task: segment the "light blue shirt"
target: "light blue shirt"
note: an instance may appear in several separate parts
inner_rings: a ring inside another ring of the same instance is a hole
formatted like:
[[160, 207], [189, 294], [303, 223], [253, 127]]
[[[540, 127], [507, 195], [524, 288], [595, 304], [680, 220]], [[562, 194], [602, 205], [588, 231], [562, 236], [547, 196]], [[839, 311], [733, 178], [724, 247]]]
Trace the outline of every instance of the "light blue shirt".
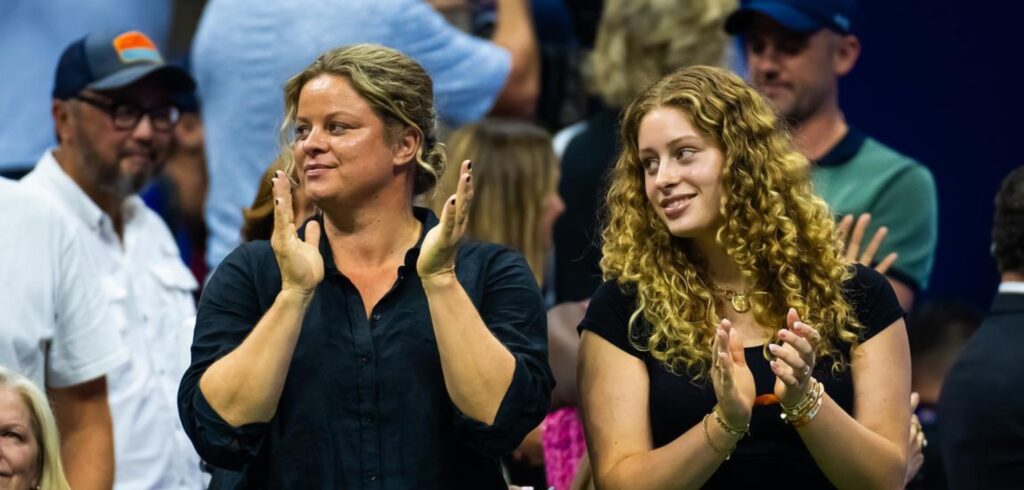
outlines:
[[476, 120], [488, 112], [503, 87], [512, 65], [509, 52], [487, 41], [466, 34], [453, 27], [427, 3], [419, 0], [213, 0], [206, 8], [194, 40], [192, 60], [202, 106], [209, 180], [205, 214], [209, 232], [207, 262], [213, 268], [239, 243], [243, 208], [249, 206], [256, 195], [260, 177], [279, 152], [278, 129], [283, 118], [283, 86], [286, 80], [301, 71], [326, 50], [355, 43], [379, 43], [402, 51], [423, 65], [433, 79], [436, 105], [443, 120], [455, 124]]
[[126, 1], [120, 0], [0, 0], [0, 65], [3, 69], [2, 89], [0, 93], [0, 121], [4, 122], [0, 134], [0, 171], [32, 168], [41, 154], [48, 148], [55, 145], [54, 126], [51, 116], [51, 96], [57, 64], [64, 49], [72, 42], [94, 31], [118, 29], [142, 31], [164, 49], [171, 16], [171, 4], [169, 0]]

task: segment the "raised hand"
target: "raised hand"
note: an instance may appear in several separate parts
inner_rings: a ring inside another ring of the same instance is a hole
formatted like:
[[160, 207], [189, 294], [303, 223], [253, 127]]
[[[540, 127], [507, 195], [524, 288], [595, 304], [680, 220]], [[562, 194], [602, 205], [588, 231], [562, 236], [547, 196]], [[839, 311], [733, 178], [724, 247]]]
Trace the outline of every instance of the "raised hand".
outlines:
[[745, 427], [749, 422], [756, 393], [753, 376], [746, 362], [744, 351], [739, 334], [732, 326], [729, 320], [723, 318], [716, 333], [714, 348], [715, 355], [711, 375], [720, 413], [726, 423], [732, 427]]
[[295, 290], [304, 294], [311, 294], [324, 276], [324, 268], [323, 259], [319, 251], [319, 245], [321, 230], [318, 222], [310, 221], [306, 228], [304, 241], [298, 238], [292, 203], [292, 189], [289, 181], [281, 171], [277, 171], [272, 179], [272, 186], [274, 201], [274, 226], [270, 242], [282, 276], [282, 290]]
[[[845, 257], [851, 261], [870, 267], [874, 257], [888, 232], [887, 227], [880, 227], [861, 254], [861, 245], [871, 219], [870, 214], [864, 213], [857, 219], [855, 227], [853, 215], [849, 214], [844, 216], [838, 225], [838, 229], [840, 233], [840, 239], [845, 245]], [[873, 268], [880, 273], [885, 274], [891, 267], [898, 257], [897, 252], [891, 252]], [[853, 226], [853, 233], [851, 238], [850, 233], [851, 226]]]
[[422, 245], [417, 263], [417, 271], [422, 280], [426, 280], [438, 276], [455, 273], [455, 259], [459, 243], [465, 232], [468, 222], [470, 208], [473, 196], [473, 188], [471, 180], [471, 163], [468, 159], [461, 164], [461, 171], [456, 194], [452, 196], [446, 201], [442, 211], [439, 224], [429, 231], [425, 237]]
[[793, 406], [802, 401], [810, 387], [810, 380], [816, 360], [816, 348], [821, 339], [820, 335], [816, 330], [801, 322], [795, 309], [791, 308], [787, 315], [787, 328], [780, 331], [779, 336], [782, 344], [769, 344], [769, 349], [776, 358], [769, 363], [773, 372], [777, 378], [774, 389], [775, 394], [784, 406]]

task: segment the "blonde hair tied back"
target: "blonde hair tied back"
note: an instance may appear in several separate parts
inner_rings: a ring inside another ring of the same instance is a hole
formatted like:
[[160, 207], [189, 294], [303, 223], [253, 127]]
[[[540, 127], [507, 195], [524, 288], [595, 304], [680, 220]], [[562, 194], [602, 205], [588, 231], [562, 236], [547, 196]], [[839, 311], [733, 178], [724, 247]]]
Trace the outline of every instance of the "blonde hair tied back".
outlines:
[[287, 81], [284, 88], [285, 116], [280, 128], [280, 139], [285, 170], [287, 175], [294, 175], [294, 159], [289, 149], [294, 135], [290, 134], [294, 123], [300, 92], [308, 81], [325, 74], [345, 77], [357, 93], [367, 101], [377, 114], [396, 135], [400, 128], [411, 128], [418, 134], [420, 140], [415, 159], [417, 166], [413, 189], [414, 195], [421, 195], [432, 189], [444, 171], [446, 162], [444, 146], [437, 141], [437, 115], [433, 100], [432, 80], [423, 67], [415, 61], [397, 50], [374, 44], [359, 44], [333, 49], [324, 53], [305, 69]]

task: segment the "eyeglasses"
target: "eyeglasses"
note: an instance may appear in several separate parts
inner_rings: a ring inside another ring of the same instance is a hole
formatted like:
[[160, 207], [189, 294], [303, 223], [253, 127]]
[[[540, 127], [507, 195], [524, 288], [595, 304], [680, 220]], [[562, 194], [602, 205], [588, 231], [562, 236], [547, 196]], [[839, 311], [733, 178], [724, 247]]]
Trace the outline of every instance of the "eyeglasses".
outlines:
[[180, 119], [180, 110], [172, 105], [163, 105], [144, 109], [136, 104], [128, 102], [116, 101], [107, 101], [94, 98], [81, 94], [72, 96], [72, 98], [85, 102], [107, 112], [115, 127], [120, 130], [131, 130], [135, 128], [144, 114], [148, 115], [153, 129], [159, 131], [171, 131]]

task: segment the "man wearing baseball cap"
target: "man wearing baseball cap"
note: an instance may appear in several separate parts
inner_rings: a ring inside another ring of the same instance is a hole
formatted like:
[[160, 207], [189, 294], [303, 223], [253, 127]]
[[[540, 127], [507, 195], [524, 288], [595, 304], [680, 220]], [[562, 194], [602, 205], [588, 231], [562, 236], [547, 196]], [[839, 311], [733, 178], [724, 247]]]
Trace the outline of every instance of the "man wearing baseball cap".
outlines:
[[174, 100], [195, 88], [191, 77], [182, 69], [166, 64], [153, 42], [139, 31], [90, 34], [66, 47], [56, 69], [51, 110], [59, 145], [46, 151], [22, 183], [42, 190], [65, 214], [82, 223], [84, 248], [100, 273], [101, 287], [115, 314], [116, 329], [130, 353], [130, 360], [108, 374], [109, 400], [114, 429], [115, 455], [115, 488], [148, 489], [204, 488], [199, 461], [177, 418], [176, 393], [179, 379], [187, 366], [191, 319], [195, 313], [193, 294], [198, 285], [180, 260], [177, 245], [162, 219], [145, 205], [137, 194], [163, 168], [172, 144], [172, 131], [181, 114]]
[[739, 9], [726, 20], [726, 31], [739, 35], [744, 47], [750, 80], [791, 126], [795, 143], [803, 154], [815, 164], [813, 176], [815, 189], [839, 216], [869, 214], [871, 220], [866, 236], [874, 236], [878, 228], [886, 226], [888, 233], [875, 257], [885, 257], [892, 252], [897, 252], [896, 261], [887, 273], [904, 309], [909, 310], [916, 293], [926, 288], [932, 267], [937, 236], [937, 200], [934, 180], [926, 167], [871, 138], [847, 124], [838, 102], [838, 79], [853, 70], [862, 47], [854, 32], [856, 25], [856, 4], [854, 0], [743, 0]]

